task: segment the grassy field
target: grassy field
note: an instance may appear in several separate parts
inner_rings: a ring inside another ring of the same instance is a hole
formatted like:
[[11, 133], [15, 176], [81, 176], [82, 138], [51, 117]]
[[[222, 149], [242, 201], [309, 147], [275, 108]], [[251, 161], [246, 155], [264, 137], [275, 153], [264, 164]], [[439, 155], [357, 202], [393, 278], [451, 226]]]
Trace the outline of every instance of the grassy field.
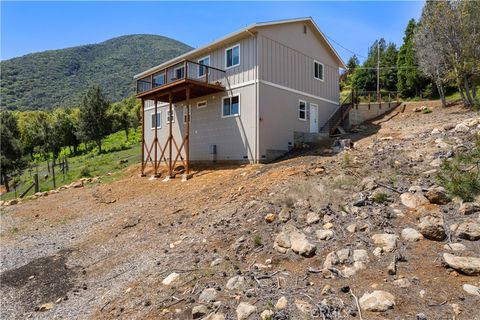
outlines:
[[[103, 176], [109, 173], [119, 173], [105, 179], [111, 180], [121, 177], [121, 173], [122, 169], [129, 165], [140, 162], [141, 142], [141, 132], [139, 128], [136, 130], [130, 130], [128, 142], [125, 136], [125, 132], [121, 131], [107, 136], [103, 141], [102, 149], [104, 150], [100, 155], [96, 147], [88, 152], [83, 145], [79, 148], [79, 155], [75, 156], [70, 153], [68, 149], [64, 149], [60, 156], [66, 155], [69, 169], [64, 175], [59, 167], [55, 166], [56, 187], [68, 184], [83, 177], [88, 177]], [[41, 162], [33, 163], [25, 170], [19, 178], [19, 185], [16, 192], [18, 196], [31, 185], [33, 178], [33, 174], [38, 170], [39, 177], [40, 191], [45, 191], [53, 189], [53, 179], [51, 171], [49, 172], [46, 160]], [[7, 200], [15, 198], [15, 191], [13, 190], [0, 196], [1, 200]], [[33, 194], [33, 187], [27, 195]]]

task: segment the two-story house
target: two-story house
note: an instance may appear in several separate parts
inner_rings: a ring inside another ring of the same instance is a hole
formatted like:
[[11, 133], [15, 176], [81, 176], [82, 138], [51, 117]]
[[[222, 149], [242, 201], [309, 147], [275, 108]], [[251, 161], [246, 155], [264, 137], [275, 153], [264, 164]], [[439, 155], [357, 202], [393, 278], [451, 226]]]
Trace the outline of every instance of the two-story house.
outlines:
[[320, 128], [339, 107], [339, 68], [346, 68], [343, 61], [311, 18], [294, 19], [254, 24], [207, 45], [193, 50], [134, 76], [137, 82], [137, 97], [142, 100], [143, 122], [142, 173], [149, 162], [153, 164], [156, 175], [161, 162], [165, 160], [171, 176], [176, 165], [183, 163], [188, 174], [190, 161], [231, 161], [257, 163], [271, 160], [293, 148], [295, 133], [318, 133]]

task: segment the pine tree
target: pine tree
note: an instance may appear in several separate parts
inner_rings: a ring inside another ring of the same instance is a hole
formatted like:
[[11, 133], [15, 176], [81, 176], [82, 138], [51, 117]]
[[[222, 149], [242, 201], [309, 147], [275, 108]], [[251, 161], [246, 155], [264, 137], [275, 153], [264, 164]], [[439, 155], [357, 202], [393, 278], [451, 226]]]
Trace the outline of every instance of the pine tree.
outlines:
[[94, 141], [99, 149], [100, 154], [102, 151], [102, 140], [110, 131], [110, 119], [107, 113], [109, 105], [103, 94], [101, 89], [98, 85], [94, 84], [87, 90], [80, 108], [80, 113], [78, 129], [78, 136], [83, 142]]
[[414, 19], [411, 19], [407, 25], [403, 39], [403, 43], [399, 50], [397, 62], [397, 90], [401, 93], [402, 97], [412, 97], [420, 95], [420, 91], [424, 89], [427, 84], [427, 80], [421, 75], [417, 68], [418, 63], [417, 60], [413, 41], [415, 30], [417, 25]]

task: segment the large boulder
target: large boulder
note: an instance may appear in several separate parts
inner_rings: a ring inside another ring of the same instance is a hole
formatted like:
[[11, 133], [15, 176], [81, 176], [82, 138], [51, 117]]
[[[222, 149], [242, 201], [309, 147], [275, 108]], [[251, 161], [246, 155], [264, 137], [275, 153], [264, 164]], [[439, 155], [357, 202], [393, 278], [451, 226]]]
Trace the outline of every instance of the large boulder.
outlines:
[[422, 235], [426, 238], [431, 240], [440, 241], [444, 240], [446, 236], [445, 228], [444, 225], [444, 221], [442, 215], [438, 213], [428, 213], [420, 217], [420, 221], [418, 225], [419, 230]]
[[284, 225], [281, 233], [277, 234], [274, 244], [274, 248], [278, 251], [282, 253], [286, 253], [290, 249], [294, 252], [301, 255], [306, 257], [310, 257], [314, 255], [316, 250], [316, 246], [308, 241], [305, 234], [299, 230], [291, 223]]
[[478, 223], [472, 220], [468, 221], [465, 221], [459, 224], [453, 224], [450, 228], [450, 230], [454, 232], [456, 236], [462, 239], [473, 241], [479, 240], [480, 238], [480, 223]]
[[384, 291], [380, 290], [376, 290], [370, 293], [365, 293], [359, 300], [360, 308], [367, 311], [379, 312], [383, 312], [387, 310], [392, 308], [395, 304], [395, 297], [391, 293]]
[[444, 205], [450, 202], [451, 200], [448, 196], [444, 188], [440, 187], [436, 187], [431, 189], [425, 195], [429, 202], [433, 204]]
[[476, 275], [480, 274], [480, 258], [476, 257], [461, 257], [448, 253], [444, 253], [443, 256], [445, 263], [450, 267], [467, 275]]
[[419, 192], [411, 193], [412, 192], [407, 192], [400, 195], [400, 199], [402, 204], [407, 207], [411, 209], [414, 209], [421, 206], [429, 203], [429, 200], [423, 196], [423, 194]]
[[463, 215], [468, 215], [473, 214], [477, 212], [480, 212], [480, 204], [468, 202], [466, 202], [461, 204], [459, 209], [459, 213]]
[[396, 248], [397, 244], [398, 237], [397, 235], [384, 233], [385, 234], [373, 234], [372, 239], [376, 245], [380, 246], [383, 250], [383, 251], [390, 252], [394, 250]]
[[253, 305], [249, 304], [250, 303], [241, 302], [238, 306], [236, 310], [237, 318], [239, 320], [244, 320], [249, 318], [250, 316], [251, 315], [256, 312], [257, 308]]

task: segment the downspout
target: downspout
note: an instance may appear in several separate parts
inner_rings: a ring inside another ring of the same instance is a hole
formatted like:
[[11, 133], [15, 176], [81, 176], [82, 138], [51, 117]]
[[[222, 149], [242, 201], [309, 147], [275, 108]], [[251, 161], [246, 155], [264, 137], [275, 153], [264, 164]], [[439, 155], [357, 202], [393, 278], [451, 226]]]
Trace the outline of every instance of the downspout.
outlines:
[[247, 29], [245, 30], [250, 36], [254, 37], [254, 63], [255, 67], [254, 71], [255, 99], [255, 110], [254, 114], [255, 118], [254, 127], [254, 137], [255, 141], [254, 146], [254, 156], [253, 163], [259, 163], [259, 120], [258, 103], [259, 105], [258, 98], [259, 100], [258, 91], [258, 48], [257, 43], [258, 37], [258, 33], [255, 34]]

